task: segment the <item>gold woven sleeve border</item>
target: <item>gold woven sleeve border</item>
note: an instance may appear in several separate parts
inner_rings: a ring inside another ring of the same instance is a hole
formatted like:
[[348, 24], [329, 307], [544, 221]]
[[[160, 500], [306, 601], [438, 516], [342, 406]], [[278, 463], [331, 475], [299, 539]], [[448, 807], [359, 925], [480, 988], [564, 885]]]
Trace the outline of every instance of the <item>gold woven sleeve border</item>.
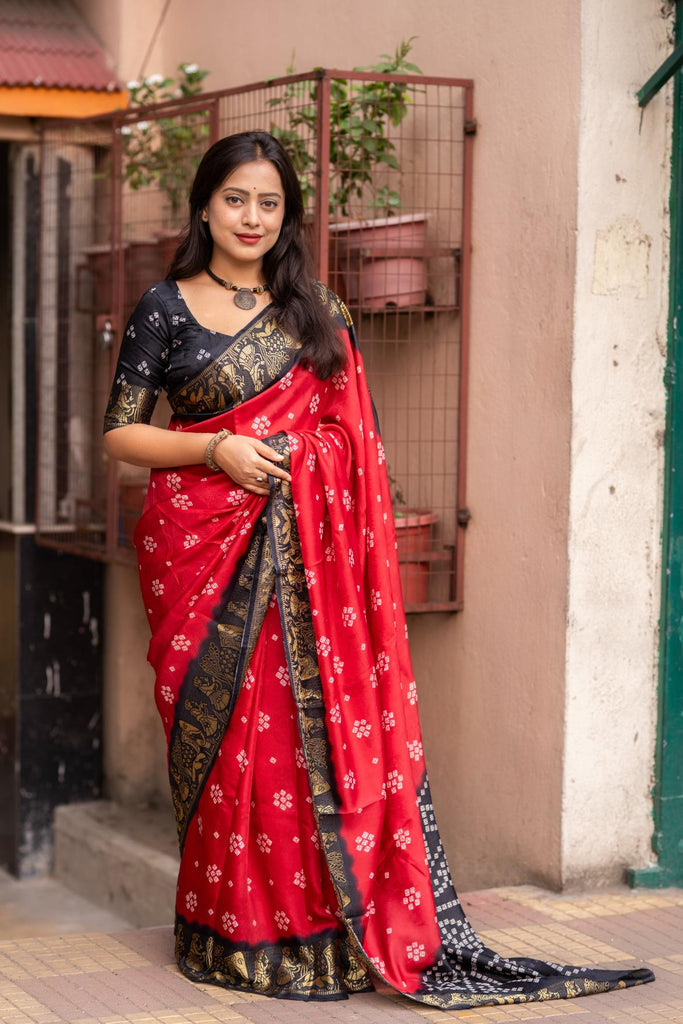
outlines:
[[112, 392], [105, 414], [103, 433], [134, 423], [149, 423], [151, 419], [158, 397], [158, 393], [155, 389], [143, 387], [122, 382], [117, 392]]

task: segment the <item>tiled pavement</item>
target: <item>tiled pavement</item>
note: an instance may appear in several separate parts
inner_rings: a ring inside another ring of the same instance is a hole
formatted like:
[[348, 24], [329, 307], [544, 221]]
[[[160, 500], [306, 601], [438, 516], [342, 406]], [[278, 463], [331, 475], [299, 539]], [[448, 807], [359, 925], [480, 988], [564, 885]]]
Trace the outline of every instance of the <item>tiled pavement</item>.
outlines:
[[[425, 1009], [388, 990], [354, 996], [346, 1001], [311, 1004], [264, 998], [189, 982], [176, 972], [170, 927], [36, 937], [4, 927], [0, 947], [0, 1023], [7, 1024], [217, 1024], [223, 1022], [266, 1024], [303, 1020], [373, 1024], [420, 1024], [419, 1017], [438, 1022], [447, 1018], [441, 1010]], [[575, 1000], [449, 1012], [448, 1016], [470, 1022], [521, 1021], [543, 1018], [558, 1021], [576, 1014], [576, 1024], [683, 1021], [683, 890], [639, 891], [618, 890], [585, 896], [557, 896], [529, 886], [473, 893], [463, 899], [471, 919], [487, 944], [503, 953], [537, 955], [567, 963], [646, 964], [656, 970], [656, 983]]]

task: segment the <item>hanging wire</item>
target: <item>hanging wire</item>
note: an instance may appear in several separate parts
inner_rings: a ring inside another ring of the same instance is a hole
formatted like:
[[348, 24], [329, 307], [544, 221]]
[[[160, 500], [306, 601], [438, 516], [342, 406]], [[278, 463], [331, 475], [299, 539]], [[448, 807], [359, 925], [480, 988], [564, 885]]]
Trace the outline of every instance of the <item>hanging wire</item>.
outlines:
[[140, 67], [138, 75], [138, 79], [142, 81], [147, 64], [152, 51], [164, 22], [166, 15], [171, 4], [172, 0], [165, 0], [164, 5], [151, 38]]

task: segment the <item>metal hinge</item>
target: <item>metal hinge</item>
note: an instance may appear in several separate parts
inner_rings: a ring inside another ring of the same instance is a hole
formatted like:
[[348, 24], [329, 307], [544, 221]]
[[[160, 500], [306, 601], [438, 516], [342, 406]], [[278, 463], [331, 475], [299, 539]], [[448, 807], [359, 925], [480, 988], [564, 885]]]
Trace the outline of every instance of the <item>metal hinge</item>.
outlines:
[[478, 128], [478, 123], [476, 119], [465, 120], [464, 127], [464, 135], [476, 135]]
[[458, 525], [466, 528], [469, 522], [473, 518], [468, 508], [465, 507], [457, 510], [457, 519]]

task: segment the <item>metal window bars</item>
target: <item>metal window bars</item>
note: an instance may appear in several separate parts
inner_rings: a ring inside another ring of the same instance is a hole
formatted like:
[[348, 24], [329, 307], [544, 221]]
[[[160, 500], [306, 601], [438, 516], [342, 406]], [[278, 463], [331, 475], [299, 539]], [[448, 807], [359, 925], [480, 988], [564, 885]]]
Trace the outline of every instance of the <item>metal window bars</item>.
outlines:
[[[133, 561], [131, 535], [144, 498], [147, 472], [106, 461], [101, 442], [101, 425], [122, 326], [144, 289], [165, 276], [182, 224], [185, 199], [200, 155], [215, 139], [241, 130], [264, 129], [278, 137], [293, 158], [306, 201], [306, 228], [319, 275], [344, 299], [354, 317], [381, 428], [392, 489], [405, 603], [409, 611], [457, 610], [463, 603], [464, 534], [469, 517], [465, 497], [473, 112], [473, 85], [467, 80], [320, 69], [311, 74], [290, 76], [90, 120], [46, 124], [40, 149], [38, 454], [36, 516], [40, 542], [105, 560]], [[160, 400], [153, 422], [166, 426], [169, 409]]]

